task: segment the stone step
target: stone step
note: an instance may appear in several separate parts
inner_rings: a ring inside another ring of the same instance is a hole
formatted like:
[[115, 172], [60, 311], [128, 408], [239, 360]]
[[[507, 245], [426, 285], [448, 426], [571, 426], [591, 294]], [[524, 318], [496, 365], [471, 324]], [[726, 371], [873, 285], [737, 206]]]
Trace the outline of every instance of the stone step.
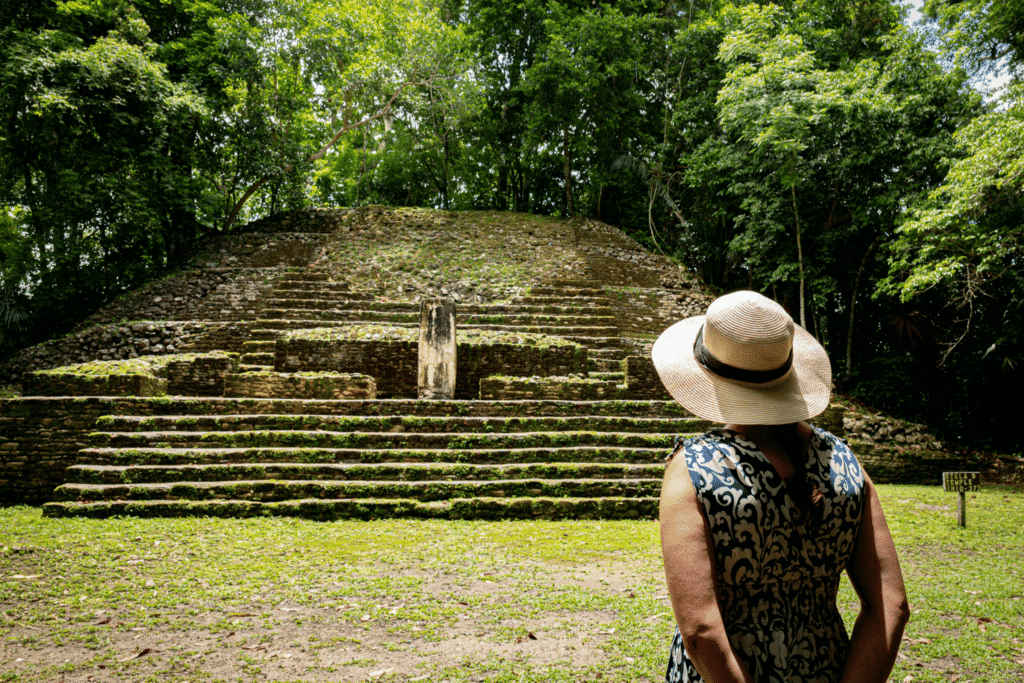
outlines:
[[570, 479], [660, 479], [664, 473], [664, 464], [561, 463], [491, 464], [423, 463], [350, 464], [346, 463], [271, 463], [137, 466], [77, 465], [67, 468], [66, 483], [96, 485], [148, 484], [154, 483], [288, 480], [381, 481], [469, 481], [543, 479], [549, 480]]
[[552, 306], [583, 306], [606, 307], [610, 306], [611, 300], [606, 296], [556, 296], [531, 294], [517, 297], [510, 301], [510, 305], [524, 304], [529, 305]]
[[275, 297], [291, 297], [296, 296], [300, 293], [322, 293], [332, 296], [336, 295], [350, 301], [373, 301], [377, 297], [373, 294], [368, 292], [350, 291], [348, 283], [292, 281], [280, 281], [269, 291], [268, 296]]
[[[414, 399], [358, 400], [192, 397], [84, 397], [77, 399], [95, 414], [124, 415], [258, 415], [262, 414], [289, 415], [395, 416], [472, 417], [581, 416], [670, 417], [690, 417], [690, 413], [673, 401], [642, 400], [580, 401], [540, 399], [507, 401], [467, 400], [420, 400]], [[41, 397], [22, 399], [26, 409], [31, 411], [35, 402], [48, 406], [54, 399]]]
[[[399, 301], [368, 301], [339, 297], [320, 297], [317, 292], [288, 293], [282, 296], [274, 295], [265, 302], [267, 306], [276, 309], [329, 308], [341, 310], [388, 311], [419, 312], [419, 304]], [[474, 314], [483, 315], [501, 315], [510, 314], [531, 315], [540, 314], [574, 316], [613, 316], [617, 313], [614, 308], [572, 304], [554, 305], [545, 305], [510, 303], [491, 304], [465, 303], [456, 303], [457, 316]]]
[[330, 274], [323, 272], [312, 271], [308, 269], [287, 272], [282, 276], [282, 281], [289, 282], [301, 281], [308, 282], [326, 282], [330, 281]]
[[554, 278], [545, 284], [551, 287], [567, 287], [576, 289], [585, 288], [591, 288], [600, 287], [595, 279], [565, 278]]
[[657, 496], [631, 498], [617, 497], [587, 498], [510, 497], [462, 498], [427, 502], [407, 499], [307, 500], [291, 500], [271, 503], [237, 500], [188, 501], [182, 500], [121, 501], [89, 503], [67, 502], [53, 502], [43, 505], [43, 515], [50, 518], [71, 517], [104, 518], [119, 516], [154, 517], [294, 517], [315, 520], [409, 518], [474, 520], [479, 519], [657, 519], [659, 500]]
[[715, 428], [712, 423], [695, 417], [571, 416], [475, 417], [353, 416], [264, 414], [258, 415], [166, 416], [139, 417], [135, 416], [104, 416], [97, 421], [97, 430], [108, 432], [239, 432], [292, 430], [326, 432], [445, 434], [467, 433], [504, 434], [531, 432], [630, 432], [666, 434], [699, 433]]
[[[465, 325], [482, 325], [507, 327], [511, 329], [527, 326], [545, 326], [567, 328], [589, 328], [594, 327], [615, 329], [616, 317], [585, 314], [567, 315], [503, 313], [495, 314], [470, 314], [457, 310], [456, 324], [460, 326]], [[336, 309], [320, 307], [296, 308], [276, 308], [268, 306], [262, 310], [261, 315], [268, 318], [289, 319], [348, 321], [366, 321], [420, 324], [420, 310], [382, 310]]]
[[621, 383], [625, 381], [625, 373], [621, 371], [598, 371], [596, 372], [592, 371], [588, 373], [588, 378], [592, 379], [608, 381], [617, 381]]
[[607, 358], [600, 358], [588, 357], [588, 371], [591, 376], [595, 373], [608, 372], [618, 374], [621, 370], [621, 359]]
[[276, 347], [276, 344], [275, 340], [259, 340], [255, 341], [244, 341], [241, 346], [243, 353], [273, 353]]
[[403, 449], [260, 447], [220, 448], [151, 448], [147, 447], [125, 448], [86, 448], [81, 450], [78, 460], [79, 465], [100, 465], [116, 467], [143, 466], [174, 466], [224, 464], [309, 464], [320, 463], [375, 464], [390, 463], [495, 464], [528, 463], [608, 463], [642, 464], [660, 463], [672, 449], [670, 441], [655, 448], [606, 446], [576, 446], [537, 448], [479, 449]]
[[224, 482], [184, 482], [117, 484], [112, 485], [64, 484], [54, 490], [54, 499], [58, 501], [135, 500], [209, 500], [213, 499], [252, 500], [263, 502], [303, 499], [331, 500], [369, 498], [381, 499], [394, 498], [435, 501], [472, 497], [656, 497], [660, 494], [661, 478], [615, 479], [530, 479], [425, 481], [247, 480]]
[[307, 430], [258, 430], [241, 432], [187, 431], [113, 432], [93, 432], [86, 437], [91, 446], [113, 448], [200, 448], [281, 447], [372, 449], [448, 449], [455, 450], [541, 448], [553, 448], [569, 446], [609, 446], [651, 448], [669, 448], [678, 432], [666, 433], [582, 432], [577, 431], [555, 432], [524, 432], [491, 434], [463, 432], [418, 433], [414, 432], [330, 432]]
[[272, 367], [274, 364], [274, 358], [275, 354], [272, 352], [260, 352], [258, 353], [242, 353], [240, 360], [241, 364], [246, 365], [266, 367]]
[[530, 287], [529, 296], [533, 297], [540, 296], [548, 296], [568, 298], [585, 297], [598, 297], [605, 296], [605, 291], [600, 287], [583, 287], [549, 286], [542, 285]]
[[[524, 326], [489, 324], [467, 324], [459, 322], [456, 327], [461, 330], [500, 331], [542, 334], [562, 337], [589, 347], [598, 346], [616, 346], [620, 344], [617, 327], [580, 327]], [[257, 321], [258, 327], [251, 332], [251, 336], [261, 339], [277, 338], [283, 330], [316, 328], [321, 327], [345, 327], [360, 324], [384, 324], [397, 327], [418, 327], [418, 323], [374, 320], [331, 320], [309, 319], [283, 319], [262, 319]]]
[[251, 372], [266, 372], [268, 368], [272, 368], [272, 365], [254, 364], [239, 364], [237, 372], [241, 374]]

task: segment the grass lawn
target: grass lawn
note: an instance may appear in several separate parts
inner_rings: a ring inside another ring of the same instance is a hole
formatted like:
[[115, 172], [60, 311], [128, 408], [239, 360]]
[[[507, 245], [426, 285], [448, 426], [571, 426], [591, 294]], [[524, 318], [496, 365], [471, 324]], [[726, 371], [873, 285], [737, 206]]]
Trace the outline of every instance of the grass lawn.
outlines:
[[[395, 521], [319, 523], [291, 520], [48, 520], [35, 508], [0, 509], [0, 681], [470, 681], [661, 681], [673, 625], [664, 590], [656, 522], [441, 522]], [[911, 598], [912, 617], [892, 681], [1018, 682], [1024, 680], [1024, 493], [989, 488], [969, 498], [967, 530], [955, 527], [956, 496], [930, 487], [880, 486], [880, 492], [901, 556]], [[839, 597], [848, 626], [852, 625], [857, 600], [846, 582]]]

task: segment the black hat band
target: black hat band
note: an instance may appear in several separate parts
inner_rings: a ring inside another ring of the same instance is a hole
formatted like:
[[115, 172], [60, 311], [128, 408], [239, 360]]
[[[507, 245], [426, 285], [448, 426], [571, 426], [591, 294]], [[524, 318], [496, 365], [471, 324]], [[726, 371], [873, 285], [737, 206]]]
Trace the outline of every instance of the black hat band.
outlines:
[[793, 360], [793, 352], [791, 348], [787, 360], [777, 368], [761, 371], [740, 368], [724, 363], [715, 357], [703, 344], [703, 332], [704, 326], [702, 325], [695, 339], [693, 350], [696, 361], [703, 367], [714, 374], [723, 378], [753, 384], [762, 384], [770, 382], [784, 376], [791, 369]]

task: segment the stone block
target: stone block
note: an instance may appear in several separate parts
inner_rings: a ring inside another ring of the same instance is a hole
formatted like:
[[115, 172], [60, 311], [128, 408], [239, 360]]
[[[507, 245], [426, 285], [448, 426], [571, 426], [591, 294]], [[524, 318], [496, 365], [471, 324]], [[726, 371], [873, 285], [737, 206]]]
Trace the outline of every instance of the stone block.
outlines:
[[22, 374], [22, 387], [24, 396], [157, 396], [167, 393], [167, 381], [147, 374], [119, 374], [109, 375], [99, 374], [91, 375], [85, 374], [33, 371]]
[[228, 375], [236, 372], [239, 364], [239, 355], [234, 353], [216, 353], [214, 354], [192, 356], [170, 361], [167, 365], [168, 391], [171, 395], [192, 396], [224, 396], [225, 379]]
[[420, 323], [418, 347], [418, 395], [420, 399], [452, 399], [455, 393], [457, 362], [455, 307], [454, 301], [447, 299], [424, 299], [421, 303]]
[[345, 399], [376, 399], [376, 384], [373, 377], [358, 374], [320, 373], [298, 374], [274, 373], [260, 373], [229, 374], [226, 378], [225, 396], [232, 397], [264, 398], [307, 399], [332, 400]]

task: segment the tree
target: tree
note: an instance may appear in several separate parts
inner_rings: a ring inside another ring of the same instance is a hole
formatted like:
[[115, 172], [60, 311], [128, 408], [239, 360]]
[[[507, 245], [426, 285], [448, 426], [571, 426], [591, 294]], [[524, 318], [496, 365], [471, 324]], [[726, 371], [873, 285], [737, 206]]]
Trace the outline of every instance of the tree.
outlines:
[[[155, 60], [147, 24], [131, 4], [102, 1], [36, 6], [36, 3], [8, 3], [0, 16], [0, 118], [6, 123], [0, 135], [0, 204], [24, 209], [21, 213], [30, 247], [22, 256], [30, 261], [20, 272], [35, 282], [29, 293], [39, 321], [49, 330], [161, 269], [184, 241], [177, 239], [172, 217], [198, 199], [188, 190], [196, 187], [190, 173], [176, 161], [191, 155], [190, 138], [196, 120], [207, 114], [202, 99], [193, 90], [170, 79], [166, 66]], [[38, 317], [38, 309], [47, 310], [47, 318]]]

